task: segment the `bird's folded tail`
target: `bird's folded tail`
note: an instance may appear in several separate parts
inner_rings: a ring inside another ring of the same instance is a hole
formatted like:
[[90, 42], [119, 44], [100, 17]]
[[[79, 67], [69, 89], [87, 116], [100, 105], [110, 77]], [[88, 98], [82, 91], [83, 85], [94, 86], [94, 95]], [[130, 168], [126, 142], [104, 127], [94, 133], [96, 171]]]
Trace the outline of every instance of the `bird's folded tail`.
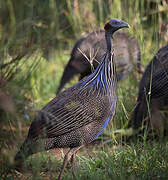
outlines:
[[25, 161], [28, 157], [29, 156], [36, 153], [44, 150], [44, 146], [41, 145], [44, 144], [42, 139], [42, 141], [35, 141], [28, 139], [26, 139], [20, 148], [20, 149], [17, 153], [14, 159], [16, 164], [19, 163], [21, 163]]
[[17, 153], [14, 160], [16, 161], [14, 162], [21, 162], [25, 160], [26, 160], [26, 159], [29, 155], [33, 154], [33, 151], [31, 147], [33, 146], [31, 145], [32, 143], [30, 145], [30, 141], [26, 139], [25, 141], [20, 148], [20, 149]]
[[60, 84], [56, 92], [56, 94], [59, 94], [62, 89], [66, 83], [68, 83], [73, 77], [79, 73], [80, 73], [76, 68], [69, 63], [66, 65], [66, 66], [61, 79]]

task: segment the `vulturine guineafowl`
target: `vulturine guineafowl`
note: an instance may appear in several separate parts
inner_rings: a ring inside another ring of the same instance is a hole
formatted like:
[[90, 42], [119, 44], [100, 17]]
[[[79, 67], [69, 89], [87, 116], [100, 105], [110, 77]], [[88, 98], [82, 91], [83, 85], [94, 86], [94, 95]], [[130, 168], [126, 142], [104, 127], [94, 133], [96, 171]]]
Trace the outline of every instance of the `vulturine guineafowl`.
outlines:
[[103, 129], [107, 126], [108, 122], [112, 119], [115, 113], [117, 101], [117, 89], [116, 74], [114, 58], [114, 54], [112, 48], [112, 40], [111, 38], [114, 32], [122, 28], [128, 28], [129, 26], [126, 22], [116, 19], [111, 19], [105, 26], [105, 34], [107, 46], [107, 50], [103, 57], [102, 61], [97, 68], [92, 74], [87, 77], [83, 79], [73, 86], [67, 89], [57, 96], [44, 107], [37, 115], [31, 125], [26, 140], [25, 140], [15, 158], [16, 164], [20, 164], [23, 160], [32, 154], [36, 153], [43, 150], [48, 150], [54, 148], [70, 148], [65, 156], [62, 169], [58, 179], [61, 179], [63, 173], [67, 163], [71, 156], [73, 158], [76, 152], [83, 146], [93, 141], [102, 133]]
[[133, 116], [130, 122], [129, 126], [133, 126], [134, 129], [138, 129], [142, 124], [142, 122], [145, 118], [149, 117], [151, 126], [155, 129], [157, 130], [160, 135], [163, 135], [164, 127], [164, 125], [163, 120], [159, 111], [161, 109], [165, 106], [168, 105], [168, 45], [159, 50], [154, 57], [147, 66], [139, 85], [139, 91], [138, 95], [137, 104], [134, 111]]
[[[95, 69], [101, 61], [103, 56], [106, 51], [107, 47], [105, 39], [105, 31], [101, 30], [98, 31], [92, 32], [87, 34], [76, 42], [72, 50], [70, 59], [67, 64], [65, 68], [58, 88], [56, 93], [58, 94], [62, 89], [66, 83], [70, 81], [74, 76], [80, 74], [80, 79], [90, 74], [91, 74], [92, 70], [91, 63]], [[127, 33], [129, 32], [122, 31], [118, 31], [115, 35], [113, 42], [114, 55], [116, 64], [117, 77], [117, 81], [122, 79], [130, 72], [131, 72], [136, 66], [138, 71], [141, 71], [140, 60], [140, 48], [137, 40], [132, 36]]]

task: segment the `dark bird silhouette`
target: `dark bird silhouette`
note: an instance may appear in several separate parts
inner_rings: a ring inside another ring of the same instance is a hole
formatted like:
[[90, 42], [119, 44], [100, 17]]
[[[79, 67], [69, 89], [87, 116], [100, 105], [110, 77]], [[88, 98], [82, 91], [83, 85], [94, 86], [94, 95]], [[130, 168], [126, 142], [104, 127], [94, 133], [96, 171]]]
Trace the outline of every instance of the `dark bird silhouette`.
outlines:
[[51, 101], [39, 112], [30, 126], [27, 138], [26, 139], [20, 149], [15, 158], [16, 164], [20, 164], [25, 158], [34, 153], [44, 150], [48, 150], [54, 148], [70, 148], [65, 156], [62, 169], [58, 179], [61, 179], [63, 172], [70, 157], [74, 158], [75, 153], [83, 146], [95, 140], [102, 132], [108, 123], [113, 117], [115, 113], [117, 101], [117, 87], [115, 65], [112, 48], [112, 40], [111, 38], [114, 32], [122, 28], [129, 27], [129, 26], [126, 22], [116, 19], [111, 19], [105, 26], [105, 34], [107, 46], [107, 50], [103, 57], [102, 61], [97, 68], [92, 74], [87, 77], [83, 79], [73, 86], [67, 89], [57, 96]]
[[164, 125], [163, 120], [159, 111], [161, 109], [165, 106], [168, 105], [168, 45], [159, 50], [154, 57], [147, 66], [139, 85], [139, 91], [138, 95], [137, 104], [136, 106], [129, 126], [133, 126], [134, 129], [138, 129], [142, 124], [142, 122], [145, 118], [149, 117], [151, 125], [160, 135], [163, 135], [164, 129]]
[[[84, 77], [92, 73], [92, 69], [91, 64], [92, 64], [95, 70], [96, 68], [101, 61], [103, 56], [106, 51], [107, 47], [105, 37], [105, 31], [101, 30], [97, 31], [86, 34], [86, 35], [77, 41], [72, 50], [70, 59], [65, 68], [58, 88], [56, 94], [58, 94], [67, 82], [68, 82], [76, 75], [80, 74], [80, 80]], [[129, 35], [128, 32], [120, 31], [115, 33], [115, 37], [113, 41], [113, 46], [116, 65], [117, 76], [117, 80], [121, 80], [122, 79], [137, 66], [137, 70], [141, 72], [140, 61], [140, 48], [138, 42], [135, 38], [135, 37]]]

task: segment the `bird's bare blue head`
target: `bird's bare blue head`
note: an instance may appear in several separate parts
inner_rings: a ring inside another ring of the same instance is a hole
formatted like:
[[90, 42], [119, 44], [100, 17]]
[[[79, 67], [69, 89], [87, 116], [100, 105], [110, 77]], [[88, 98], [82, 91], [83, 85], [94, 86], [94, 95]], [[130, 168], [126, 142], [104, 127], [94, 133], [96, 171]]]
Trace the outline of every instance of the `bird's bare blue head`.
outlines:
[[121, 20], [117, 19], [111, 19], [110, 21], [106, 23], [104, 27], [105, 31], [105, 34], [107, 46], [107, 50], [110, 51], [112, 50], [112, 44], [111, 37], [113, 37], [113, 33], [122, 28], [129, 28], [129, 24]]
[[122, 28], [129, 28], [129, 24], [124, 21], [123, 21], [119, 19], [111, 19], [110, 21], [106, 23], [104, 27], [105, 31], [107, 31], [111, 32], [112, 35], [115, 31], [116, 31]]

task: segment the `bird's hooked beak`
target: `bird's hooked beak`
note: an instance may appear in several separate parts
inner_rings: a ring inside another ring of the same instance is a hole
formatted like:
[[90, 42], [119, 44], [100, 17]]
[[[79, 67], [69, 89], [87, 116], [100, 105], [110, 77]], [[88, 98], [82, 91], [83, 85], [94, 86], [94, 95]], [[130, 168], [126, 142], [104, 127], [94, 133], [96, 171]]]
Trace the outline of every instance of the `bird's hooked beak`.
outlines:
[[119, 27], [122, 28], [130, 28], [130, 26], [127, 22], [123, 21], [120, 20], [120, 24]]

